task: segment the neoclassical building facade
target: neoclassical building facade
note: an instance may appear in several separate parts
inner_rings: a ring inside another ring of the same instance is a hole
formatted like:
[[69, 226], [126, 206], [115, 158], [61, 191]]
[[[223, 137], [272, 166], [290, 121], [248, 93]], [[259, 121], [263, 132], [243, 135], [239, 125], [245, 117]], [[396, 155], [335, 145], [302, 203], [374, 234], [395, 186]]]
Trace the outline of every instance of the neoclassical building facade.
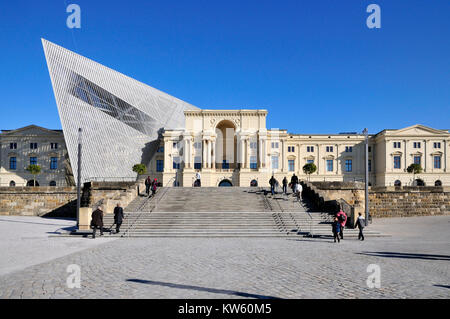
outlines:
[[[289, 133], [285, 130], [266, 129], [266, 119], [268, 114], [267, 110], [185, 110], [185, 129], [165, 129], [160, 135], [159, 148], [148, 164], [149, 175], [157, 178], [165, 186], [179, 185], [192, 188], [197, 171], [201, 176], [202, 186], [208, 187], [225, 186], [235, 186], [246, 187], [251, 185], [268, 186], [268, 182], [272, 174], [280, 183], [285, 176], [289, 179], [294, 173], [301, 179], [316, 181], [363, 181], [365, 168], [364, 160], [365, 138], [362, 134], [349, 133], [314, 135]], [[450, 144], [450, 133], [446, 130], [439, 130], [420, 125], [415, 125], [404, 129], [394, 130], [385, 130], [373, 135], [369, 135], [369, 181], [371, 186], [417, 185], [450, 185], [450, 157], [448, 151]], [[413, 177], [406, 169], [412, 163], [419, 163], [423, 168], [423, 172]], [[314, 163], [318, 169], [308, 177], [303, 171], [303, 166], [308, 163]]]

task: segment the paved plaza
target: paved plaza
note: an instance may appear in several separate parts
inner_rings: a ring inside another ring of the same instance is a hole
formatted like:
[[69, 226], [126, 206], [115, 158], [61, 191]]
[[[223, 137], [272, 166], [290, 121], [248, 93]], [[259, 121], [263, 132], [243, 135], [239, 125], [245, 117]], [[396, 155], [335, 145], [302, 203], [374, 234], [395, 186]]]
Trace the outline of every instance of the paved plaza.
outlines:
[[[392, 235], [391, 237], [369, 238], [362, 242], [355, 239], [345, 239], [339, 244], [335, 244], [328, 238], [305, 238], [298, 236], [284, 238], [140, 238], [128, 239], [48, 238], [49, 234], [63, 227], [70, 227], [71, 221], [25, 218], [1, 217], [0, 230], [2, 256], [0, 266], [0, 298], [450, 298], [450, 216], [429, 217], [381, 219], [374, 221], [370, 228]], [[368, 276], [367, 267], [371, 264], [379, 265], [381, 272], [381, 288], [369, 288], [366, 283]], [[71, 275], [66, 269], [71, 264], [79, 265], [81, 272], [81, 288], [67, 288], [67, 278]], [[27, 220], [41, 225], [25, 224]]]

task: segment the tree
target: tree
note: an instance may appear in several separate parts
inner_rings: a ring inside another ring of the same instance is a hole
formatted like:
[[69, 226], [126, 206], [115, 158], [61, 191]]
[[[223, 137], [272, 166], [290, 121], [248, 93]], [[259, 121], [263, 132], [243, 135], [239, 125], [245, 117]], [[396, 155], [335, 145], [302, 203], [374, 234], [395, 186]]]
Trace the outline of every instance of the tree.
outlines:
[[408, 173], [412, 173], [413, 175], [413, 184], [415, 180], [415, 175], [420, 173], [422, 172], [422, 168], [420, 164], [419, 164], [414, 163], [409, 166], [408, 165], [407, 171]]
[[41, 172], [41, 167], [39, 165], [33, 164], [31, 165], [30, 165], [25, 169], [33, 175], [33, 186], [36, 186], [36, 175], [40, 174]]
[[[134, 172], [138, 174], [138, 179], [140, 175], [146, 174], [147, 171], [146, 166], [147, 165], [141, 164], [135, 164], [132, 169]], [[138, 184], [138, 190], [137, 188], [138, 195], [140, 195], [139, 182]]]
[[303, 172], [308, 175], [308, 180], [310, 179], [310, 175], [316, 172], [317, 168], [315, 164], [313, 163], [308, 163], [303, 166]]

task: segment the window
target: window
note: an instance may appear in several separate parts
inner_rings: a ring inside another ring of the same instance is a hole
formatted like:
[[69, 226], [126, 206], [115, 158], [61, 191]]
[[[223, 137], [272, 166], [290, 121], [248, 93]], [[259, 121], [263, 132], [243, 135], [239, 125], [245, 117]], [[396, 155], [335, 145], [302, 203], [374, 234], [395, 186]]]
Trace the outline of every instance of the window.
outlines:
[[223, 160], [222, 165], [222, 169], [229, 169], [229, 163], [225, 160]]
[[180, 158], [178, 157], [174, 157], [173, 160], [173, 169], [180, 169]]
[[372, 170], [372, 163], [370, 159], [368, 161], [368, 171], [371, 172]]
[[58, 149], [58, 143], [51, 143], [51, 149]]
[[194, 148], [197, 149], [201, 149], [202, 147], [202, 143], [201, 142], [198, 142], [194, 143]]
[[194, 169], [198, 170], [202, 169], [201, 168], [202, 157], [200, 156], [196, 156], [194, 159]]
[[250, 149], [256, 149], [257, 147], [257, 142], [250, 142]]
[[352, 152], [352, 146], [346, 146], [345, 148], [345, 152], [350, 153], [348, 152]]
[[30, 149], [37, 149], [37, 143], [30, 143]]
[[441, 156], [434, 156], [434, 168], [437, 169], [441, 169]]
[[401, 148], [401, 142], [393, 142], [393, 147], [398, 149]]
[[17, 149], [17, 143], [10, 143], [10, 149]]
[[159, 146], [158, 150], [157, 148], [157, 153], [164, 153], [164, 146]]
[[156, 160], [156, 171], [159, 172], [163, 172], [164, 170], [164, 160]]
[[352, 172], [352, 160], [345, 160], [345, 168], [346, 172]]
[[15, 181], [10, 181], [9, 186], [10, 187], [15, 187], [16, 185]]
[[307, 152], [314, 152], [314, 146], [307, 146]]
[[327, 146], [326, 148], [326, 152], [333, 152], [333, 146]]
[[293, 146], [289, 146], [288, 148], [288, 152], [295, 152], [295, 147]]
[[414, 142], [413, 145], [414, 148], [421, 148], [421, 142]]
[[394, 183], [394, 186], [399, 187], [402, 185], [400, 180], [396, 180]]
[[56, 182], [54, 181], [50, 181], [49, 186], [54, 187], [56, 186]]
[[326, 163], [327, 170], [328, 172], [332, 172], [333, 170], [333, 160], [329, 159], [331, 160], [327, 160]]
[[307, 161], [308, 164], [313, 164], [314, 162], [314, 160], [312, 159], [310, 159], [308, 160]]
[[178, 149], [178, 144], [180, 143], [176, 142], [173, 142], [173, 149], [176, 149], [174, 150]]
[[295, 171], [295, 160], [288, 160], [288, 171], [292, 172]]
[[271, 145], [272, 149], [278, 149], [279, 147], [279, 143], [277, 142], [272, 142]]
[[9, 166], [11, 170], [16, 170], [17, 168], [17, 161], [16, 157], [10, 157], [10, 164]]
[[401, 156], [394, 156], [394, 168], [396, 169], [400, 169], [401, 167]]
[[250, 156], [250, 168], [253, 169], [257, 169], [257, 157], [255, 156]]
[[58, 161], [57, 157], [51, 157], [50, 165], [50, 169], [54, 170], [58, 168]]
[[434, 144], [434, 148], [440, 149], [441, 147], [441, 143], [439, 142], [435, 142]]
[[279, 165], [278, 164], [278, 156], [272, 156], [271, 161], [272, 159], [272, 169], [278, 169]]
[[414, 164], [418, 164], [421, 165], [421, 156], [414, 156]]
[[369, 152], [373, 151], [371, 150], [371, 146], [368, 146], [368, 152]]
[[30, 157], [30, 165], [37, 165], [37, 157]]
[[442, 186], [442, 182], [440, 180], [436, 180], [435, 182], [435, 186], [438, 187]]

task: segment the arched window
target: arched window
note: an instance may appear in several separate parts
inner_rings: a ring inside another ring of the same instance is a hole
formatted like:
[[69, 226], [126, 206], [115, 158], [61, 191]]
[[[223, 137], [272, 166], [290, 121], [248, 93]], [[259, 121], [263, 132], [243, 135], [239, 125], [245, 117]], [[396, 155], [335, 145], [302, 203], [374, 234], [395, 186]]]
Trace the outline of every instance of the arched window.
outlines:
[[414, 186], [425, 186], [425, 182], [421, 179], [416, 179], [414, 182]]
[[221, 187], [231, 187], [233, 186], [231, 182], [232, 181], [230, 181], [226, 179], [224, 180], [222, 180], [219, 184], [218, 186]]
[[436, 180], [435, 182], [435, 186], [440, 186], [438, 187], [442, 186], [442, 182], [440, 180]]
[[56, 182], [54, 181], [50, 181], [49, 186], [55, 187], [56, 186]]
[[258, 181], [254, 179], [250, 182], [250, 186], [253, 187], [257, 187], [258, 185]]
[[10, 187], [15, 187], [16, 185], [15, 181], [10, 181], [9, 186]]
[[402, 185], [400, 180], [396, 180], [394, 183], [394, 186], [399, 187]]
[[37, 186], [35, 187], [39, 186], [38, 180], [37, 182], [36, 180], [34, 185], [34, 180], [30, 180], [27, 182], [27, 186], [30, 187]]

